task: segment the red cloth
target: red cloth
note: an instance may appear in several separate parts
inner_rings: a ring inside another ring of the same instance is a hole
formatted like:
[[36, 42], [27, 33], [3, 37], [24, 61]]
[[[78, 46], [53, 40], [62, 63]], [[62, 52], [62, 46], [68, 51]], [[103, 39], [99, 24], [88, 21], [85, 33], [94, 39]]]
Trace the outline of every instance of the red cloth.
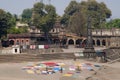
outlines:
[[58, 64], [54, 62], [44, 62], [43, 64], [47, 65], [48, 66], [56, 66]]
[[44, 45], [44, 48], [47, 49], [49, 48], [49, 45]]

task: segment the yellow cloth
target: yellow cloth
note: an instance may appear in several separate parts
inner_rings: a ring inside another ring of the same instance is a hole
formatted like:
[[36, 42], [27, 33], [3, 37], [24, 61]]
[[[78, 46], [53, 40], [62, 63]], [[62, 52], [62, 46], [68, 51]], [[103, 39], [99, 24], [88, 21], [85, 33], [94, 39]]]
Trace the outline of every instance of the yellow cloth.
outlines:
[[71, 74], [64, 74], [63, 76], [71, 77], [73, 75]]
[[61, 66], [61, 67], [65, 66], [65, 63], [59, 63], [57, 64]]
[[34, 71], [32, 70], [27, 70], [27, 73], [30, 74], [34, 74]]
[[82, 66], [80, 62], [75, 62], [75, 66]]
[[37, 74], [41, 73], [40, 70], [36, 70], [36, 73], [39, 73]]

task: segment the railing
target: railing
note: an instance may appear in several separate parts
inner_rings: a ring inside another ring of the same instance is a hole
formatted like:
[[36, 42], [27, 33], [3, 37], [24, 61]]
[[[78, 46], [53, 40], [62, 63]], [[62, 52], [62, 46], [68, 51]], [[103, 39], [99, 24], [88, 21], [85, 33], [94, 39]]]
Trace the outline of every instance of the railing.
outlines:
[[107, 61], [109, 61], [109, 63], [114, 63], [112, 62], [120, 61], [120, 52], [119, 54], [120, 50], [118, 49], [109, 49], [112, 51], [109, 51], [108, 49], [107, 54], [110, 54], [106, 56]]

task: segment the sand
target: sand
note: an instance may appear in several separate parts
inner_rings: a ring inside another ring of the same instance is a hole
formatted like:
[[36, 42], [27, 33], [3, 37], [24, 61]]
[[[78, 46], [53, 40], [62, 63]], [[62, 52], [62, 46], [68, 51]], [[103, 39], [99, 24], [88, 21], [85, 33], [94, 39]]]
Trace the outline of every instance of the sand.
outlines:
[[15, 63], [1, 63], [0, 66], [0, 80], [120, 80], [120, 75], [119, 77], [120, 71], [120, 62], [117, 62], [112, 64], [104, 63], [100, 63], [88, 61], [81, 59], [76, 60], [78, 61], [68, 60], [53, 60], [51, 61], [58, 62], [63, 62], [67, 65], [64, 67], [68, 67], [70, 65], [74, 64], [75, 62], [86, 63], [90, 63], [94, 65], [94, 64], [101, 65], [101, 67], [99, 68], [94, 68], [94, 70], [92, 71], [84, 70], [79, 73], [75, 73], [75, 77], [74, 78], [72, 77], [64, 77], [63, 75], [67, 73], [68, 72], [69, 72], [67, 68], [64, 72], [63, 70], [63, 73], [58, 73], [60, 72], [56, 73], [47, 75], [35, 74], [30, 74], [26, 73], [23, 69], [22, 71], [22, 67], [26, 66], [28, 63], [29, 62]]

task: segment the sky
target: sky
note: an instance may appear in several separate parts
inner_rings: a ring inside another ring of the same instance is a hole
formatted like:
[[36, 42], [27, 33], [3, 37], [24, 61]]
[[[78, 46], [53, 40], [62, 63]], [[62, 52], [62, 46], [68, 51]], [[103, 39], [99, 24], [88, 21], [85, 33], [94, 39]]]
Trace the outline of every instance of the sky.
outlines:
[[[4, 10], [9, 12], [13, 14], [21, 15], [23, 10], [27, 8], [32, 8], [34, 4], [35, 3], [41, 0], [0, 0], [0, 9], [4, 9]], [[112, 16], [111, 19], [116, 18], [120, 18], [120, 8], [119, 10], [120, 6], [120, 0], [96, 0], [99, 2], [104, 2], [107, 6], [112, 12]], [[62, 16], [64, 13], [65, 8], [66, 8], [71, 0], [51, 0], [51, 4], [55, 6], [56, 8], [57, 13]], [[43, 0], [44, 3], [48, 4], [49, 2], [49, 0]], [[83, 0], [75, 0], [79, 2]]]

